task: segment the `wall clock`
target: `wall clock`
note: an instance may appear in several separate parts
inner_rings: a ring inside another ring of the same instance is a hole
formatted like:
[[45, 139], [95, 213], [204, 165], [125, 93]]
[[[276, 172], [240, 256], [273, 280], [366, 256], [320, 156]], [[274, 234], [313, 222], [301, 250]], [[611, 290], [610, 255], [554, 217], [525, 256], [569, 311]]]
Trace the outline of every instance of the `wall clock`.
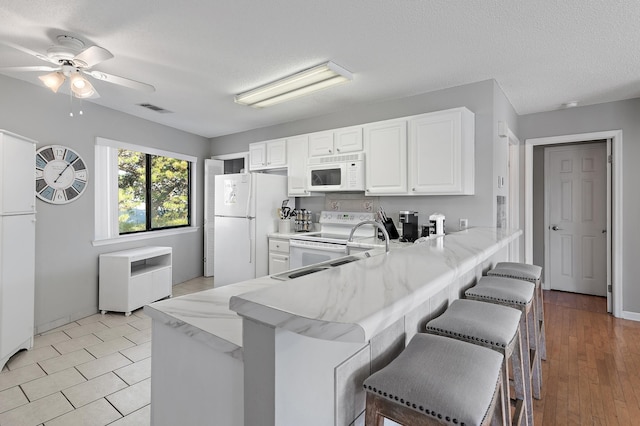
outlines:
[[38, 149], [36, 153], [36, 196], [42, 200], [54, 204], [65, 204], [75, 200], [83, 193], [86, 188], [88, 173], [85, 162], [75, 151], [70, 148], [59, 145], [50, 145]]

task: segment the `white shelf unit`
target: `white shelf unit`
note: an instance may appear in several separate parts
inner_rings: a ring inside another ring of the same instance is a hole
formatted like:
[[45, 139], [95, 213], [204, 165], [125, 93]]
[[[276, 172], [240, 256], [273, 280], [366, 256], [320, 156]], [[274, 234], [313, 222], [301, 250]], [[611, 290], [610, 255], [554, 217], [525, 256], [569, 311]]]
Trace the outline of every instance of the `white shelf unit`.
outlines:
[[103, 314], [109, 311], [123, 312], [128, 316], [133, 311], [147, 304], [172, 295], [172, 248], [150, 246], [103, 254], [99, 255], [99, 309]]
[[4, 130], [0, 130], [0, 371], [14, 354], [23, 349], [29, 350], [33, 347], [35, 284], [35, 203], [35, 181], [34, 177], [36, 142]]

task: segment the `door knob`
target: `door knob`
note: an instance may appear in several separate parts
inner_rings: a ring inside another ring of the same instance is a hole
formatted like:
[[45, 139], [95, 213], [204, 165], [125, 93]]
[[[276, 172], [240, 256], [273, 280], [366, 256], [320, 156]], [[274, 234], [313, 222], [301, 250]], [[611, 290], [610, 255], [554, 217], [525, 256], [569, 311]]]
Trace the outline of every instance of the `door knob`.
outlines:
[[555, 231], [562, 230], [562, 228], [559, 228], [555, 225], [554, 225], [550, 228]]

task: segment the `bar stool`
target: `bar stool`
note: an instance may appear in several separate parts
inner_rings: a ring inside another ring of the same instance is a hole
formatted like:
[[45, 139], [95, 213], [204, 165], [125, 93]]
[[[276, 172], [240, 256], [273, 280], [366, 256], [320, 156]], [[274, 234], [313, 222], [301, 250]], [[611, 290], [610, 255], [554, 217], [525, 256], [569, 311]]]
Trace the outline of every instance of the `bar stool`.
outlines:
[[403, 352], [389, 364], [366, 379], [363, 384], [367, 394], [365, 426], [383, 426], [384, 417], [406, 426], [441, 424], [470, 426], [477, 425], [504, 424], [501, 371], [503, 356], [497, 352], [484, 347], [441, 336], [421, 333], [414, 336]]
[[536, 314], [539, 322], [538, 325], [539, 327], [538, 334], [540, 341], [538, 349], [542, 360], [546, 360], [546, 338], [544, 313], [543, 290], [541, 284], [542, 269], [540, 266], [515, 262], [499, 262], [494, 268], [487, 273], [487, 275], [518, 279], [528, 281], [534, 283], [536, 287]]
[[541, 366], [539, 354], [533, 345], [537, 340], [537, 334], [535, 324], [536, 320], [534, 299], [535, 285], [525, 281], [507, 278], [487, 276], [480, 278], [477, 285], [466, 290], [465, 295], [467, 299], [480, 301], [512, 307], [521, 311], [520, 328], [527, 331], [524, 334], [525, 352], [527, 356], [523, 357], [523, 367], [525, 375], [525, 390], [529, 399], [530, 394], [533, 398], [540, 399], [541, 389]]
[[[533, 422], [533, 407], [531, 398], [527, 399], [524, 389], [525, 383], [525, 377], [523, 369], [523, 361], [524, 347], [520, 327], [521, 312], [510, 307], [487, 303], [479, 301], [459, 299], [454, 301], [443, 314], [426, 324], [426, 332], [460, 340], [489, 348], [503, 355], [502, 376], [503, 390], [506, 412], [504, 416], [510, 425], [522, 425], [523, 409], [527, 413], [525, 424], [532, 426]], [[508, 359], [513, 365], [513, 380], [516, 393], [516, 406], [512, 417], [509, 403], [511, 400], [510, 395]]]

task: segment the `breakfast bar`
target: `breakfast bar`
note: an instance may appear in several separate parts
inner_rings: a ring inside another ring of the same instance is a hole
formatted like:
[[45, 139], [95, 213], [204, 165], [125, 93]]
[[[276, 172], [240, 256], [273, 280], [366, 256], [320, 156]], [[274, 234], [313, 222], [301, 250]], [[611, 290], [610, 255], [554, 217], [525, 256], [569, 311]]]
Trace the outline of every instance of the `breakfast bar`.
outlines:
[[155, 303], [144, 308], [153, 319], [152, 378], [152, 421], [154, 425], [175, 424], [177, 420], [191, 424], [200, 424], [214, 418], [221, 424], [240, 425], [348, 425], [361, 423], [365, 396], [362, 387], [364, 379], [387, 364], [399, 354], [414, 334], [423, 329], [426, 322], [443, 312], [451, 301], [459, 298], [485, 272], [499, 261], [507, 260], [509, 244], [516, 242], [522, 232], [478, 227], [426, 240], [420, 243], [396, 248], [387, 253], [378, 249], [356, 261], [287, 281], [278, 281], [269, 276]]

